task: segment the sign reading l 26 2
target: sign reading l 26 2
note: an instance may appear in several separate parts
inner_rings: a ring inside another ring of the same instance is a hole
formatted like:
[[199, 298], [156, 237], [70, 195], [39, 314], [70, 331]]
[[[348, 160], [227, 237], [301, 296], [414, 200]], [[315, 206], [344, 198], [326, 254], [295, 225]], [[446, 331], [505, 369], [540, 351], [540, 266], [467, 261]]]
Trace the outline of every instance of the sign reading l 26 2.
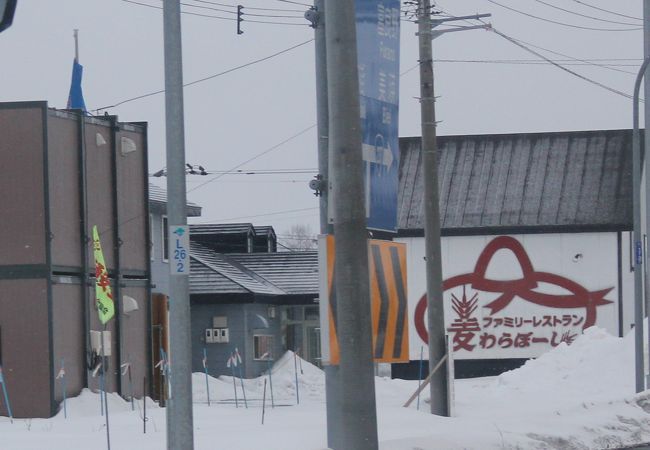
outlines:
[[190, 253], [189, 227], [186, 225], [172, 225], [169, 229], [169, 241], [171, 244], [170, 253], [170, 271], [172, 275], [189, 275], [190, 270], [189, 251]]

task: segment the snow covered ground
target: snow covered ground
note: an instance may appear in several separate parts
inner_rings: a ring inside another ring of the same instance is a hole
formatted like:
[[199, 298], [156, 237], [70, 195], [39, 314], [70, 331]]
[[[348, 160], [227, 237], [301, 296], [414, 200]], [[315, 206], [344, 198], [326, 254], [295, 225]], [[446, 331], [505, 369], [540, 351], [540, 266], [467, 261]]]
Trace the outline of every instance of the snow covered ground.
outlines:
[[[455, 381], [455, 418], [441, 418], [426, 413], [428, 399], [423, 397], [418, 412], [415, 401], [409, 409], [401, 407], [417, 387], [417, 382], [376, 378], [380, 448], [384, 450], [497, 449], [593, 449], [616, 448], [650, 441], [650, 391], [634, 395], [634, 368], [633, 335], [620, 340], [597, 328], [591, 328], [570, 346], [563, 345], [518, 369], [497, 377]], [[304, 361], [298, 375], [300, 404], [296, 406], [296, 396], [293, 354], [287, 353], [274, 365], [272, 382], [275, 408], [271, 407], [270, 388], [267, 384], [267, 410], [262, 424], [262, 397], [264, 378], [244, 380], [248, 409], [242, 402], [243, 392], [237, 379], [238, 408], [235, 404], [232, 377], [209, 378], [211, 405], [207, 405], [205, 375], [193, 374], [195, 449], [305, 450], [326, 448], [324, 376], [320, 370]], [[105, 420], [100, 414], [100, 396], [87, 390], [67, 403], [68, 419], [63, 418], [63, 410], [53, 419], [13, 420], [0, 417], [0, 449], [67, 450], [106, 448]], [[147, 404], [147, 434], [143, 434], [142, 400], [132, 412], [130, 403], [109, 394], [110, 436], [112, 449], [165, 449], [165, 411], [149, 400]]]

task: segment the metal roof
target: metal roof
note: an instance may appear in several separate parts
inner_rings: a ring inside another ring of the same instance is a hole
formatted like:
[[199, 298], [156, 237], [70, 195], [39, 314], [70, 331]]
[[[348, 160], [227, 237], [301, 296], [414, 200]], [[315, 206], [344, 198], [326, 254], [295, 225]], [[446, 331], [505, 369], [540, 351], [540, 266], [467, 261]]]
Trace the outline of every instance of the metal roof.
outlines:
[[[489, 135], [443, 136], [438, 138], [439, 189], [441, 226], [444, 230], [477, 228], [558, 227], [599, 227], [630, 229], [632, 224], [631, 156], [632, 130], [595, 131]], [[400, 138], [400, 178], [398, 200], [398, 227], [402, 230], [420, 230], [424, 228], [422, 158], [420, 137]]]
[[217, 234], [221, 235], [234, 234], [254, 234], [254, 229], [251, 223], [233, 223], [231, 224], [194, 224], [190, 226], [191, 234], [195, 236], [202, 235], [213, 235]]
[[[149, 203], [156, 203], [160, 205], [166, 209], [167, 201], [167, 197], [166, 190], [162, 188], [151, 183], [149, 183]], [[201, 207], [193, 202], [187, 201], [187, 215], [190, 217], [197, 217], [201, 216]]]
[[263, 236], [265, 237], [269, 235], [275, 235], [274, 227], [270, 226], [253, 226], [256, 235], [259, 236]]
[[249, 292], [255, 294], [276, 296], [299, 295], [318, 295], [318, 263], [317, 252], [308, 252], [225, 254], [218, 253], [196, 242], [191, 242], [191, 250], [190, 254], [192, 261], [190, 276], [190, 293], [195, 294], [224, 294]]

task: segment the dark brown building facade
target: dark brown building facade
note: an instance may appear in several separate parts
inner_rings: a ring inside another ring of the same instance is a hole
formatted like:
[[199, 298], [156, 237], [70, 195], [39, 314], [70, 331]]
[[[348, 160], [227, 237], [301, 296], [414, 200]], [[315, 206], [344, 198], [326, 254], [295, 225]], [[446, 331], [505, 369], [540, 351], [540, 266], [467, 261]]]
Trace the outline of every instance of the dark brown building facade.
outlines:
[[[0, 270], [0, 360], [14, 417], [48, 417], [57, 413], [63, 394], [62, 385], [56, 376], [64, 362], [67, 396], [77, 395], [85, 386], [96, 389], [100, 382], [91, 369], [91, 331], [103, 331], [95, 308], [92, 227], [97, 225], [112, 286], [116, 313], [105, 329], [111, 332], [111, 354], [106, 359], [106, 389], [128, 396], [141, 396], [143, 381], [151, 373], [150, 326], [150, 278], [147, 164], [147, 129], [145, 123], [119, 123], [114, 115], [97, 118], [70, 111], [50, 110], [45, 102], [20, 102], [0, 104]], [[129, 364], [131, 374], [122, 375], [120, 367]], [[0, 415], [8, 415], [6, 405], [0, 401]]]

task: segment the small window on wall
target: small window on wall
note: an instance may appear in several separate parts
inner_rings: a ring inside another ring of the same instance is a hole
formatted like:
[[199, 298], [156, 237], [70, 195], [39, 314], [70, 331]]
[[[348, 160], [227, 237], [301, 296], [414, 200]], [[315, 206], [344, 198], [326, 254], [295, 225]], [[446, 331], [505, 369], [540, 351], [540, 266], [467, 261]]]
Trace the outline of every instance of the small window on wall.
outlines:
[[169, 250], [168, 229], [168, 220], [167, 216], [162, 216], [162, 237], [163, 247], [162, 260], [166, 262], [168, 261]]
[[254, 360], [270, 360], [274, 359], [273, 350], [274, 336], [266, 335], [254, 335]]

